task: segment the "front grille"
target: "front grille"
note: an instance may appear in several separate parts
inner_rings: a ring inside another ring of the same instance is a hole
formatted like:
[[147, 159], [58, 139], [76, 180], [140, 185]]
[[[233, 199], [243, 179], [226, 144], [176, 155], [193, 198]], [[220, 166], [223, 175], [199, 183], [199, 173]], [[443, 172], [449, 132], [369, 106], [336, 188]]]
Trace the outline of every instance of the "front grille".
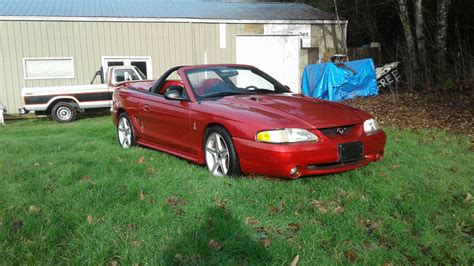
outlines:
[[328, 128], [324, 128], [318, 129], [321, 133], [330, 138], [331, 138], [348, 134], [353, 129], [355, 125], [347, 125], [349, 126], [344, 126]]

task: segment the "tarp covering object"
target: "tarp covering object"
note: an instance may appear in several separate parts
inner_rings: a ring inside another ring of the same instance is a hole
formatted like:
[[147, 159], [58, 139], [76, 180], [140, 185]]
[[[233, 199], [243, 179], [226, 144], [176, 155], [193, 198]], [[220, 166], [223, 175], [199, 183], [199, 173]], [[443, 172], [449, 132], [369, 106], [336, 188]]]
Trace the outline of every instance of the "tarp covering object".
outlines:
[[372, 59], [364, 59], [360, 60], [352, 61], [341, 63], [325, 63], [308, 65], [304, 70], [302, 78], [302, 95], [333, 101], [339, 101], [354, 98], [360, 96], [369, 96], [378, 95], [378, 88], [374, 64]]

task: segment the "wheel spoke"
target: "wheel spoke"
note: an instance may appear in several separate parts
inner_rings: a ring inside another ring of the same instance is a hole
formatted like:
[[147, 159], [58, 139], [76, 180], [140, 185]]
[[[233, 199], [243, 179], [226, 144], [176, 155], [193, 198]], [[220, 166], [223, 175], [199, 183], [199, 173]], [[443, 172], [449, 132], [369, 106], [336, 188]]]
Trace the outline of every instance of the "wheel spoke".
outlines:
[[222, 144], [222, 138], [221, 140], [220, 136], [216, 135], [216, 140], [217, 144], [216, 145], [217, 151], [221, 152], [222, 151], [225, 149], [223, 145]]
[[229, 154], [229, 153], [227, 149], [223, 151], [220, 153], [221, 158], [227, 158]]
[[121, 146], [124, 147], [125, 145], [126, 138], [127, 137], [123, 136], [121, 142]]
[[215, 173], [217, 170], [219, 166], [219, 163], [214, 160], [214, 164], [211, 170], [211, 173], [214, 174], [215, 174]]
[[222, 159], [222, 161], [221, 159], [219, 163], [222, 173], [223, 174], [225, 174], [223, 175], [227, 174], [228, 169], [227, 168], [226, 162], [227, 162], [226, 160]]
[[217, 151], [214, 149], [210, 147], [206, 147], [206, 151], [213, 155], [213, 157], [216, 157]]

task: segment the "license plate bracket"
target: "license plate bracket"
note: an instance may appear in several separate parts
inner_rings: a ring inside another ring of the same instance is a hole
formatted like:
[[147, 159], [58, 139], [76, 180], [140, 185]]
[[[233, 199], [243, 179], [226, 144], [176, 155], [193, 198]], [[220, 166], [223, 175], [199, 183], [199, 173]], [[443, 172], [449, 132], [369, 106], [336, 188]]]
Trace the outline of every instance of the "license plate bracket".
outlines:
[[363, 147], [363, 143], [359, 141], [355, 141], [357, 142], [353, 142], [343, 143], [338, 145], [339, 161], [339, 162], [343, 163], [356, 161], [361, 160], [362, 160], [364, 156]]

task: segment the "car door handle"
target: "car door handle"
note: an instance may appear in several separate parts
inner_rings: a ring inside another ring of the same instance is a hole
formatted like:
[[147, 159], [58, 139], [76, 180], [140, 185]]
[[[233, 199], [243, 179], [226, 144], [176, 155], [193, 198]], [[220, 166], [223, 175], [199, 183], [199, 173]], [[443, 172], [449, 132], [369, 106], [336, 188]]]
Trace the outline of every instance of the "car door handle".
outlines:
[[146, 104], [144, 105], [143, 106], [143, 110], [145, 111], [149, 111], [150, 110], [150, 106]]

